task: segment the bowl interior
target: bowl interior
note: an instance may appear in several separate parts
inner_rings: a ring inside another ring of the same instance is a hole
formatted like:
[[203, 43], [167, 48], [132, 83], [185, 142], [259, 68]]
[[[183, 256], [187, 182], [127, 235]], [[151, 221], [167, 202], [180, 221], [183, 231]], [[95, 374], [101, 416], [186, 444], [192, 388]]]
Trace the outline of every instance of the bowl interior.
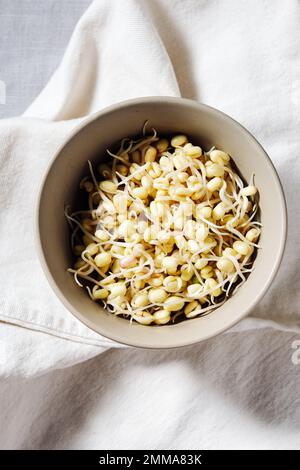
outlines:
[[[42, 263], [49, 281], [57, 294], [69, 310], [88, 326], [103, 335], [120, 342], [141, 347], [175, 347], [194, 343], [212, 336], [228, 328], [248, 313], [254, 305], [263, 295], [275, 274], [282, 255], [285, 239], [286, 222], [285, 207], [281, 186], [274, 168], [263, 149], [251, 135], [240, 125], [224, 114], [211, 108], [189, 100], [159, 97], [133, 100], [108, 108], [94, 116], [76, 131], [55, 157], [45, 177], [40, 194], [37, 225], [39, 250]], [[81, 177], [88, 173], [87, 160], [89, 159], [96, 164], [107, 159], [106, 149], [124, 137], [139, 134], [146, 119], [159, 133], [185, 133], [196, 143], [206, 150], [214, 145], [230, 154], [244, 179], [249, 182], [251, 174], [255, 173], [255, 183], [259, 189], [261, 222], [263, 227], [260, 243], [261, 247], [254, 262], [254, 268], [246, 282], [225, 304], [208, 315], [176, 324], [159, 327], [146, 327], [108, 314], [97, 304], [90, 299], [85, 290], [75, 284], [73, 278], [66, 270], [72, 264], [72, 256], [70, 248], [70, 235], [64, 215], [64, 204], [73, 204]]]

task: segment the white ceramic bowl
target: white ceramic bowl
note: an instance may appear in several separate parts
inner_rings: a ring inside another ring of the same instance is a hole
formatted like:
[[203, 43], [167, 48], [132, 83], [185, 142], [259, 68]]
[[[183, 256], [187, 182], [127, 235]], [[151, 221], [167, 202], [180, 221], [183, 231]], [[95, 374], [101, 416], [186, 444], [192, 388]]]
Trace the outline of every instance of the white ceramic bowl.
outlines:
[[[41, 262], [47, 277], [54, 291], [68, 309], [81, 321], [100, 334], [119, 342], [134, 346], [152, 348], [167, 348], [193, 344], [213, 336], [227, 329], [246, 316], [265, 293], [272, 281], [278, 269], [284, 248], [286, 236], [286, 210], [284, 196], [279, 179], [270, 159], [256, 139], [241, 125], [220, 111], [191, 100], [167, 97], [150, 97], [126, 101], [107, 108], [84, 121], [67, 140], [53, 158], [43, 180], [38, 201], [37, 216], [37, 246]], [[184, 321], [177, 324], [157, 327], [140, 325], [107, 313], [101, 306], [90, 299], [85, 290], [75, 284], [73, 278], [66, 270], [72, 263], [69, 231], [64, 215], [64, 204], [73, 203], [78, 192], [78, 185], [81, 177], [87, 173], [87, 159], [98, 163], [108, 158], [105, 150], [125, 136], [138, 135], [145, 120], [160, 133], [185, 133], [206, 150], [214, 145], [230, 154], [244, 179], [249, 182], [251, 174], [255, 173], [255, 183], [259, 189], [260, 218], [263, 226], [260, 242], [261, 247], [254, 262], [254, 269], [242, 287], [220, 307], [208, 315]]]

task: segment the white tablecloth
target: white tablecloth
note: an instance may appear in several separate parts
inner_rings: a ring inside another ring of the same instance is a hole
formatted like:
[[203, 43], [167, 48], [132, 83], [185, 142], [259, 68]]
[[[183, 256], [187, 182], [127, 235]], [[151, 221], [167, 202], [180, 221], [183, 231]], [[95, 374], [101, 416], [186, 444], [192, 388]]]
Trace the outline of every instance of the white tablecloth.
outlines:
[[[300, 59], [298, 30], [300, 7], [298, 2], [263, 1], [131, 0], [96, 0], [78, 23], [60, 66], [44, 90], [27, 111], [24, 117], [0, 122], [0, 183], [1, 225], [0, 275], [1, 287], [0, 314], [0, 400], [0, 448], [6, 448], [207, 448], [299, 448], [299, 371], [299, 279], [297, 272], [299, 257], [299, 173]], [[269, 153], [279, 172], [286, 191], [290, 220], [288, 245], [280, 271], [269, 292], [247, 319], [225, 334], [196, 346], [170, 351], [146, 351], [122, 348], [98, 336], [79, 323], [59, 304], [46, 283], [35, 255], [32, 225], [33, 207], [39, 180], [53, 152], [78, 121], [106, 105], [129, 97], [162, 94], [176, 95], [181, 94], [220, 108], [250, 129]]]

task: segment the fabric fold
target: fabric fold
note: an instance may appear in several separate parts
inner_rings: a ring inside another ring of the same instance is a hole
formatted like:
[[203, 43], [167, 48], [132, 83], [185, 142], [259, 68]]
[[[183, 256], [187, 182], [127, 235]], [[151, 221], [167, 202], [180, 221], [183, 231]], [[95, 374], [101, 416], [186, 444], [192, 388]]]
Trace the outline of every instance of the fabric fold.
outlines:
[[61, 64], [52, 77], [47, 85], [34, 102], [23, 115], [54, 120], [67, 120], [84, 117], [107, 106], [126, 99], [142, 96], [161, 95], [177, 96], [180, 94], [173, 68], [168, 55], [150, 17], [147, 13], [146, 2], [137, 0], [124, 0], [120, 2], [113, 0], [95, 0], [77, 24]]

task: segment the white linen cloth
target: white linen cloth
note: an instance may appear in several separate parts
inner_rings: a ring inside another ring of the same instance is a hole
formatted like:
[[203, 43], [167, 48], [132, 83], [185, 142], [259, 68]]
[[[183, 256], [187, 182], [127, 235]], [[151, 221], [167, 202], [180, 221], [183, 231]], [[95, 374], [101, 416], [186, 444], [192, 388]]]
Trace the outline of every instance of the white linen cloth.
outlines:
[[[0, 233], [1, 239], [0, 262], [1, 307], [0, 314], [0, 373], [1, 379], [0, 448], [290, 448], [299, 447], [299, 365], [295, 364], [295, 340], [299, 339], [299, 279], [297, 275], [299, 258], [299, 175], [300, 57], [298, 29], [300, 6], [297, 1], [287, 0], [284, 10], [280, 1], [266, 1], [128, 0], [95, 0], [79, 22], [61, 64], [44, 90], [21, 118], [4, 120], [0, 124]], [[246, 126], [264, 146], [279, 171], [285, 189], [290, 217], [289, 238], [285, 255], [280, 271], [269, 292], [248, 318], [226, 333], [202, 344], [176, 351], [106, 350], [118, 345], [95, 334], [72, 317], [57, 300], [45, 280], [35, 253], [33, 231], [33, 210], [40, 179], [52, 155], [74, 126], [87, 115], [117, 101], [138, 96], [179, 94], [202, 101], [226, 112]]]

